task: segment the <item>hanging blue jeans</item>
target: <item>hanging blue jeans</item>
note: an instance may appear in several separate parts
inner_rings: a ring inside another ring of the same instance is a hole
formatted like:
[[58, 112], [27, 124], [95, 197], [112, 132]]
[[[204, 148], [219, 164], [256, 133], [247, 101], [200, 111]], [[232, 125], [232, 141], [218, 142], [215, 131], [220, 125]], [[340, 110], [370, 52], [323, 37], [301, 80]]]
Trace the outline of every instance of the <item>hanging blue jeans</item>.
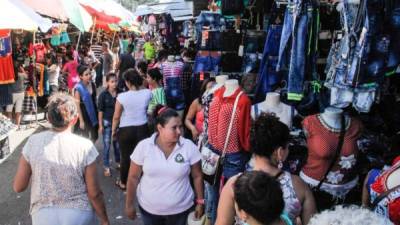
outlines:
[[259, 67], [259, 61], [260, 61], [258, 53], [246, 53], [246, 54], [243, 59], [242, 72], [247, 73], [256, 73], [256, 69], [257, 71]]
[[205, 12], [204, 10], [197, 18], [195, 23], [195, 27], [196, 39], [198, 44], [200, 43], [201, 45], [202, 35], [202, 30], [203, 26], [206, 26], [210, 28], [208, 29], [215, 30], [219, 30], [223, 27], [225, 27], [225, 20], [222, 14], [210, 12]]
[[[288, 74], [288, 100], [300, 101], [303, 97], [303, 84], [305, 76], [306, 53], [307, 41], [309, 26], [312, 20], [313, 14], [313, 7], [311, 3], [303, 3], [299, 2], [295, 3], [290, 2], [287, 7], [285, 14], [284, 22], [278, 58], [277, 72], [287, 70]], [[291, 37], [291, 45], [288, 44]], [[292, 46], [289, 50], [288, 46]]]
[[389, 50], [389, 54], [388, 59], [387, 66], [389, 70], [395, 70], [399, 64], [400, 62], [400, 41], [399, 43], [400, 37], [400, 7], [393, 9], [392, 15], [390, 19], [391, 27], [393, 32], [391, 34], [391, 44]]
[[361, 60], [364, 56], [365, 52], [365, 48], [367, 41], [367, 37], [365, 37], [363, 41], [360, 41], [361, 35], [354, 33], [359, 27], [354, 27], [354, 24], [359, 24], [363, 27], [368, 28], [368, 17], [358, 18], [363, 21], [357, 21], [357, 13], [359, 9], [359, 5], [349, 4], [347, 0], [343, 1], [343, 8], [340, 13], [342, 26], [346, 32], [340, 42], [332, 46], [327, 65], [327, 77], [325, 85], [330, 88], [334, 86], [343, 89], [355, 87], [359, 80], [359, 68]]
[[181, 82], [180, 77], [174, 77], [170, 78], [167, 78], [166, 81], [167, 85], [166, 86], [165, 93], [168, 106], [176, 110], [183, 110], [185, 107], [185, 100], [181, 86]]
[[221, 57], [220, 56], [216, 56], [214, 57], [210, 55], [207, 56], [197, 55], [195, 59], [195, 62], [193, 71], [196, 75], [196, 73], [205, 72], [212, 72], [216, 74], [219, 72], [219, 66], [221, 59]]
[[255, 102], [260, 102], [264, 100], [266, 93], [273, 90], [273, 86], [279, 83], [280, 79], [276, 71], [276, 67], [278, 59], [279, 49], [279, 43], [281, 38], [282, 30], [282, 25], [271, 25], [268, 29], [267, 36], [264, 47], [263, 56], [261, 61], [258, 75], [257, 80], [257, 85], [256, 89]]

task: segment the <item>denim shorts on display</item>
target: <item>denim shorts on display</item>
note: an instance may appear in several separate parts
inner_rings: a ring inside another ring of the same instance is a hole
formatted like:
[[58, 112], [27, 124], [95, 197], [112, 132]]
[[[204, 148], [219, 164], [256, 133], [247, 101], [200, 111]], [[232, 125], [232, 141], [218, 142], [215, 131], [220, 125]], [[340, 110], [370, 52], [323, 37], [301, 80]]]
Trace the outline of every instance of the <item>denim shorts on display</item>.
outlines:
[[369, 88], [356, 88], [354, 91], [354, 95], [353, 106], [358, 112], [367, 113], [369, 112], [371, 107], [375, 101], [376, 93], [376, 87], [373, 87]]
[[354, 96], [354, 92], [350, 89], [343, 89], [335, 87], [332, 87], [331, 90], [331, 96], [330, 105], [339, 108], [345, 108], [349, 106], [353, 101]]
[[207, 26], [211, 30], [219, 30], [223, 27], [225, 27], [225, 20], [222, 14], [217, 13], [202, 11], [198, 17], [197, 18], [195, 24], [195, 28], [197, 40], [197, 43], [201, 43], [203, 26]]
[[202, 38], [202, 41], [200, 43], [196, 43], [198, 44], [198, 48], [196, 49], [203, 50], [218, 51], [222, 49], [221, 40], [221, 32], [216, 30], [210, 30], [212, 31], [203, 31], [203, 36], [205, 36], [204, 33], [206, 32], [208, 37], [204, 40]]
[[219, 66], [221, 59], [221, 57], [219, 56], [210, 56], [212, 55], [207, 56], [197, 55], [195, 59], [194, 67], [193, 72], [195, 73], [208, 72], [212, 72], [216, 74], [219, 72]]
[[248, 53], [244, 56], [243, 61], [242, 72], [247, 73], [255, 73], [259, 70], [260, 60], [262, 56], [261, 54], [255, 53]]
[[246, 33], [245, 40], [245, 45], [244, 52], [246, 53], [250, 53], [263, 52], [263, 48], [265, 43], [266, 36], [266, 32], [262, 30], [260, 31], [249, 31]]

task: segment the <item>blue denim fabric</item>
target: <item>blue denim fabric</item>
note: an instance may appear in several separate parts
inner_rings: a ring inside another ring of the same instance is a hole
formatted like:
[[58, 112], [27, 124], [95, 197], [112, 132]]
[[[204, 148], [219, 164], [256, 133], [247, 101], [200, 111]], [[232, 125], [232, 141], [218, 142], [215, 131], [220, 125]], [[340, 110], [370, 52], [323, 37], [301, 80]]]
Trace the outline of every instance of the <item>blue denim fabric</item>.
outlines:
[[225, 22], [224, 16], [218, 13], [207, 12], [203, 11], [199, 15], [196, 20], [195, 27], [197, 43], [201, 43], [202, 37], [202, 30], [203, 26], [209, 26], [210, 31], [211, 30], [219, 30], [226, 25]]
[[170, 78], [166, 78], [166, 87], [165, 92], [167, 103], [168, 106], [176, 110], [183, 110], [185, 107], [185, 100], [183, 92], [181, 86], [181, 82], [180, 77], [172, 77]]
[[139, 209], [141, 213], [144, 225], [186, 225], [187, 223], [187, 219], [190, 212], [190, 210], [185, 211], [181, 213], [173, 215], [155, 215], [150, 213], [146, 211], [141, 207], [139, 205]]
[[391, 41], [388, 59], [387, 66], [390, 69], [396, 68], [399, 65], [400, 61], [400, 41], [399, 43], [400, 37], [400, 6], [399, 8], [395, 8], [392, 13], [390, 20], [392, 31], [393, 31], [391, 35]]
[[199, 43], [197, 43], [197, 49], [202, 50], [214, 50], [212, 51], [222, 50], [222, 46], [221, 42], [222, 36], [220, 31], [214, 30], [212, 30], [208, 32], [208, 39], [204, 41], [205, 46], [204, 44], [203, 46], [203, 40]]
[[282, 25], [272, 25], [268, 28], [267, 37], [265, 43], [262, 59], [260, 63], [260, 67], [257, 79], [257, 83], [255, 101], [257, 102], [264, 101], [266, 93], [272, 91], [273, 86], [280, 82], [280, 78], [276, 72], [276, 68], [278, 60], [279, 48], [279, 43], [281, 38], [282, 30]]
[[354, 91], [354, 95], [353, 106], [358, 112], [367, 113], [369, 112], [371, 107], [375, 100], [376, 93], [377, 87], [372, 87], [368, 88], [356, 88]]
[[194, 69], [194, 73], [207, 72], [212, 72], [216, 74], [219, 72], [219, 66], [221, 59], [221, 57], [203, 56], [197, 55], [195, 59]]
[[183, 29], [182, 34], [184, 37], [188, 37], [190, 36], [189, 31], [191, 29], [189, 29], [191, 22], [189, 21], [184, 21], [182, 25], [182, 31]]
[[243, 59], [242, 72], [247, 73], [248, 73], [255, 70], [255, 69], [259, 68], [259, 65], [260, 57], [258, 53], [249, 53], [245, 55]]
[[265, 41], [266, 34], [265, 31], [261, 31], [253, 32], [248, 31], [248, 32], [245, 37], [245, 41], [244, 52], [247, 53], [251, 53], [262, 52]]
[[349, 106], [353, 101], [354, 96], [354, 92], [351, 90], [347, 88], [346, 89], [336, 88], [338, 87], [333, 87], [329, 90], [331, 90], [331, 96], [330, 105], [339, 108], [345, 108]]
[[[308, 41], [308, 32], [309, 26], [312, 21], [313, 13], [313, 6], [310, 4], [303, 4], [300, 2], [295, 3], [293, 2], [289, 2], [285, 15], [278, 57], [277, 71], [281, 71], [288, 70], [288, 99], [299, 101], [303, 98], [303, 84], [305, 76], [306, 52], [306, 48]], [[290, 37], [291, 39], [291, 45], [288, 45]], [[291, 46], [291, 49], [288, 49], [287, 46]]]
[[112, 122], [107, 120], [103, 120], [103, 128], [104, 126], [103, 135], [103, 166], [109, 169], [110, 165], [110, 160], [111, 141], [114, 149], [114, 158], [116, 163], [120, 163], [120, 156], [119, 145], [117, 141], [116, 140], [112, 140], [111, 133], [112, 135]]
[[[343, 8], [340, 13], [342, 26], [345, 31], [343, 38], [337, 43], [333, 45], [329, 54], [326, 71], [327, 73], [327, 77], [325, 85], [328, 87], [334, 86], [342, 89], [354, 87], [357, 82], [358, 77], [356, 73], [359, 68], [360, 62], [363, 57], [366, 40], [360, 45], [358, 43], [358, 35], [354, 33], [354, 29], [353, 25], [355, 24], [358, 9], [358, 5], [352, 4], [348, 4], [347, 0], [344, 0]], [[368, 25], [368, 19], [366, 19], [364, 25]], [[350, 47], [355, 46], [357, 47]]]
[[[223, 171], [222, 175], [224, 178], [226, 180], [240, 173], [245, 171], [245, 168], [250, 156], [244, 152], [237, 152], [239, 153], [225, 154], [225, 160], [223, 166]], [[220, 184], [213, 185], [215, 186], [206, 185], [207, 190], [207, 197], [208, 211], [208, 215], [211, 220], [211, 224], [215, 224], [219, 198]], [[211, 150], [218, 153], [212, 145], [207, 145]]]
[[392, 27], [398, 31], [400, 31], [400, 8], [395, 8], [392, 13], [391, 19], [390, 23], [391, 22]]

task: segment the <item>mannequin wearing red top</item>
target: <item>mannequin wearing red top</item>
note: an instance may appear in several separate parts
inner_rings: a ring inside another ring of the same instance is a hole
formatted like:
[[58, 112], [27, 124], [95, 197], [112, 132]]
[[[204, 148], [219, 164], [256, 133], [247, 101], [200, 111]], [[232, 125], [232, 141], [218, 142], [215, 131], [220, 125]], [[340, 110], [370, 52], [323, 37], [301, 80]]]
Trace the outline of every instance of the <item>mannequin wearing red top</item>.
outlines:
[[[335, 156], [335, 152], [338, 144], [341, 127], [341, 116], [343, 111], [340, 109], [329, 107], [323, 113], [306, 117], [303, 122], [303, 127], [307, 136], [308, 156], [307, 162], [304, 166], [300, 174], [301, 178], [312, 187], [316, 187], [328, 169], [330, 164]], [[320, 190], [327, 194], [343, 200], [346, 195], [357, 185], [358, 178], [355, 174], [355, 166], [358, 153], [357, 140], [359, 138], [362, 128], [361, 122], [353, 118], [345, 116], [345, 127], [346, 129], [343, 144], [339, 158], [321, 186]], [[318, 206], [318, 197], [316, 199]]]
[[[250, 115], [251, 101], [243, 92], [239, 98], [236, 110], [230, 135], [228, 141], [225, 158], [222, 171], [222, 182], [226, 181], [229, 178], [245, 170], [245, 166], [249, 158], [249, 154], [247, 152], [250, 148], [250, 130], [251, 120]], [[223, 150], [234, 105], [236, 98], [242, 91], [237, 80], [227, 80], [224, 84], [224, 86], [215, 91], [213, 100], [210, 106], [208, 126], [208, 147], [217, 153], [221, 155]], [[217, 206], [219, 197], [219, 190], [225, 183], [220, 183], [213, 186], [206, 185], [206, 188], [209, 196], [207, 205], [211, 208], [209, 210], [212, 225], [215, 222]]]

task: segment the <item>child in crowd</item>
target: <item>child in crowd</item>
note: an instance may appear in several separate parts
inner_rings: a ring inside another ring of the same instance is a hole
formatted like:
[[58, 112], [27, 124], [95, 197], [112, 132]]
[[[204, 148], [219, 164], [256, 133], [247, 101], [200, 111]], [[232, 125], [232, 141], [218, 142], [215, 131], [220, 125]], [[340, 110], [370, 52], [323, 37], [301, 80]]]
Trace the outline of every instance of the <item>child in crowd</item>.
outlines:
[[139, 61], [136, 66], [136, 69], [139, 74], [143, 79], [144, 83], [143, 81], [143, 87], [147, 88], [152, 89], [152, 87], [148, 85], [147, 80], [146, 78], [148, 65], [147, 62], [142, 60], [143, 61]]
[[103, 156], [104, 176], [108, 177], [111, 176], [110, 165], [110, 157], [111, 141], [114, 149], [114, 153], [115, 161], [117, 164], [117, 170], [120, 166], [120, 159], [119, 146], [117, 140], [112, 140], [111, 134], [112, 132], [112, 122], [115, 106], [117, 94], [117, 77], [115, 73], [109, 73], [106, 77], [106, 81], [107, 85], [106, 89], [99, 95], [98, 102], [98, 107], [99, 129], [99, 133], [102, 133], [103, 137], [103, 145], [104, 147], [103, 152]]
[[166, 100], [165, 93], [163, 87], [159, 84], [163, 77], [159, 69], [155, 68], [156, 69], [150, 69], [147, 73], [146, 81], [152, 88], [152, 98], [149, 104], [148, 111], [148, 115], [151, 115], [157, 105], [166, 105]]

